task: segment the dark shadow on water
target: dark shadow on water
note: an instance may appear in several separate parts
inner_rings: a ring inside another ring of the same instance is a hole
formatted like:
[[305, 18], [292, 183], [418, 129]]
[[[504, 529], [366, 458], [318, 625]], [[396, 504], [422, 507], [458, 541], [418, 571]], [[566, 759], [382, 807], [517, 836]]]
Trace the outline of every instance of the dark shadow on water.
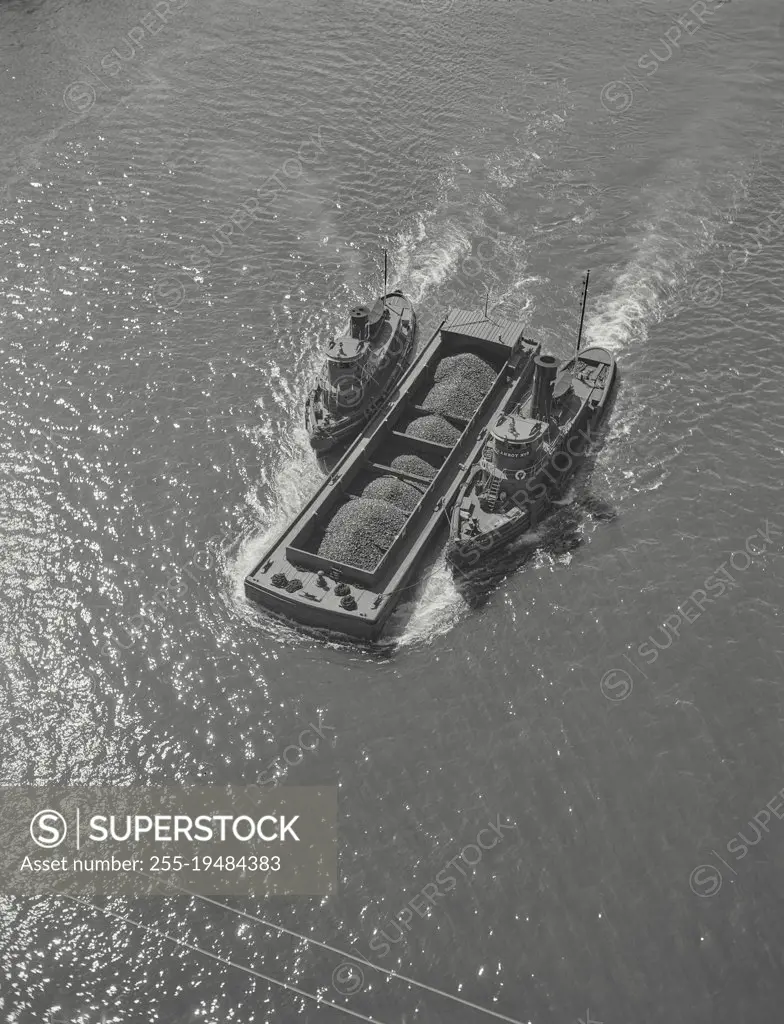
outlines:
[[[590, 493], [580, 494], [576, 492], [568, 503], [553, 505], [552, 510], [533, 533], [528, 533], [487, 558], [478, 566], [465, 570], [452, 566], [458, 592], [472, 609], [482, 608], [506, 578], [520, 571], [541, 551], [554, 557], [559, 557], [583, 545], [582, 527], [587, 518], [608, 523], [617, 517], [617, 511], [604, 500]], [[572, 477], [572, 488], [579, 486], [578, 481]]]

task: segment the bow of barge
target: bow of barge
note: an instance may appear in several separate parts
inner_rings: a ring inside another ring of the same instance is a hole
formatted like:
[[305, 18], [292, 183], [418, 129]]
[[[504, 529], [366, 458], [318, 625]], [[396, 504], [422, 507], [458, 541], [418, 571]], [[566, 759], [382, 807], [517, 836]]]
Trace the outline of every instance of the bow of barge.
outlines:
[[[414, 572], [436, 537], [444, 529], [465, 470], [483, 443], [482, 435], [492, 417], [517, 402], [531, 385], [534, 359], [540, 345], [525, 337], [521, 321], [491, 320], [482, 313], [452, 309], [400, 381], [385, 411], [370, 423], [299, 514], [294, 518], [245, 580], [245, 595], [272, 613], [313, 629], [324, 629], [363, 639], [376, 639], [406, 588], [414, 584]], [[325, 536], [334, 518], [380, 477], [396, 480], [413, 489], [417, 501], [403, 512], [396, 506], [400, 529], [372, 559], [341, 560], [324, 556]], [[461, 409], [469, 415], [442, 412], [456, 439], [448, 445], [425, 437], [415, 424], [439, 411], [436, 396], [441, 362], [455, 356], [475, 357], [490, 368], [474, 407]], [[416, 471], [419, 464], [432, 466], [432, 472]]]

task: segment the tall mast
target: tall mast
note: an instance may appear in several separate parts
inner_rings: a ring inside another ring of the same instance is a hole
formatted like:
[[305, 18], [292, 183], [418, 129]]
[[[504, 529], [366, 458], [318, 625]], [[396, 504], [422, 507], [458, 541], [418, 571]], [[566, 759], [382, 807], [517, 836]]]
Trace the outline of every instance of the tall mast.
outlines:
[[387, 280], [387, 249], [385, 248], [383, 249], [384, 257], [384, 280], [383, 297], [383, 301], [384, 309], [386, 306]]
[[582, 308], [579, 328], [575, 352], [575, 370], [576, 368], [576, 361], [580, 348], [583, 328], [589, 279], [590, 271], [588, 270], [585, 275], [582, 302]]

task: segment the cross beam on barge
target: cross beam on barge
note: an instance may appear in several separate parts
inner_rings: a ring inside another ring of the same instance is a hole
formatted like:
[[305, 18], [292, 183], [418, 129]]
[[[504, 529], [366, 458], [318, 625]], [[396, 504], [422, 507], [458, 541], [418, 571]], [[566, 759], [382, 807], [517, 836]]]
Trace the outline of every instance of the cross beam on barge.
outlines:
[[[448, 513], [468, 467], [472, 465], [484, 441], [484, 431], [494, 416], [514, 407], [532, 383], [534, 356], [539, 353], [539, 344], [525, 337], [522, 321], [494, 320], [479, 312], [455, 309], [442, 321], [400, 381], [385, 406], [352, 445], [299, 514], [287, 526], [245, 580], [245, 595], [272, 613], [310, 628], [324, 629], [367, 640], [376, 639], [406, 588], [415, 584], [414, 572], [442, 529], [448, 524]], [[327, 525], [339, 506], [357, 497], [370, 480], [390, 474], [425, 490], [391, 545], [371, 569], [323, 557], [317, 552]], [[433, 385], [435, 370], [441, 358], [471, 352], [492, 364], [496, 376], [469, 420], [446, 413], [446, 417], [461, 433], [454, 445], [446, 445], [407, 434], [403, 428], [417, 416], [434, 414], [420, 403]], [[395, 469], [389, 464], [400, 454], [420, 455], [439, 465], [432, 479]]]

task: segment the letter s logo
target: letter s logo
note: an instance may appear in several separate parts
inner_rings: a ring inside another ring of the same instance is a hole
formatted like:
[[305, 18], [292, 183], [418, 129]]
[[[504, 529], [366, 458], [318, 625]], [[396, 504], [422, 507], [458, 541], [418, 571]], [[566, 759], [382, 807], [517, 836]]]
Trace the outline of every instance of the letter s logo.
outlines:
[[67, 824], [61, 813], [48, 809], [38, 812], [33, 818], [30, 825], [30, 835], [34, 842], [39, 846], [46, 849], [51, 849], [57, 847], [65, 840], [67, 832]]

